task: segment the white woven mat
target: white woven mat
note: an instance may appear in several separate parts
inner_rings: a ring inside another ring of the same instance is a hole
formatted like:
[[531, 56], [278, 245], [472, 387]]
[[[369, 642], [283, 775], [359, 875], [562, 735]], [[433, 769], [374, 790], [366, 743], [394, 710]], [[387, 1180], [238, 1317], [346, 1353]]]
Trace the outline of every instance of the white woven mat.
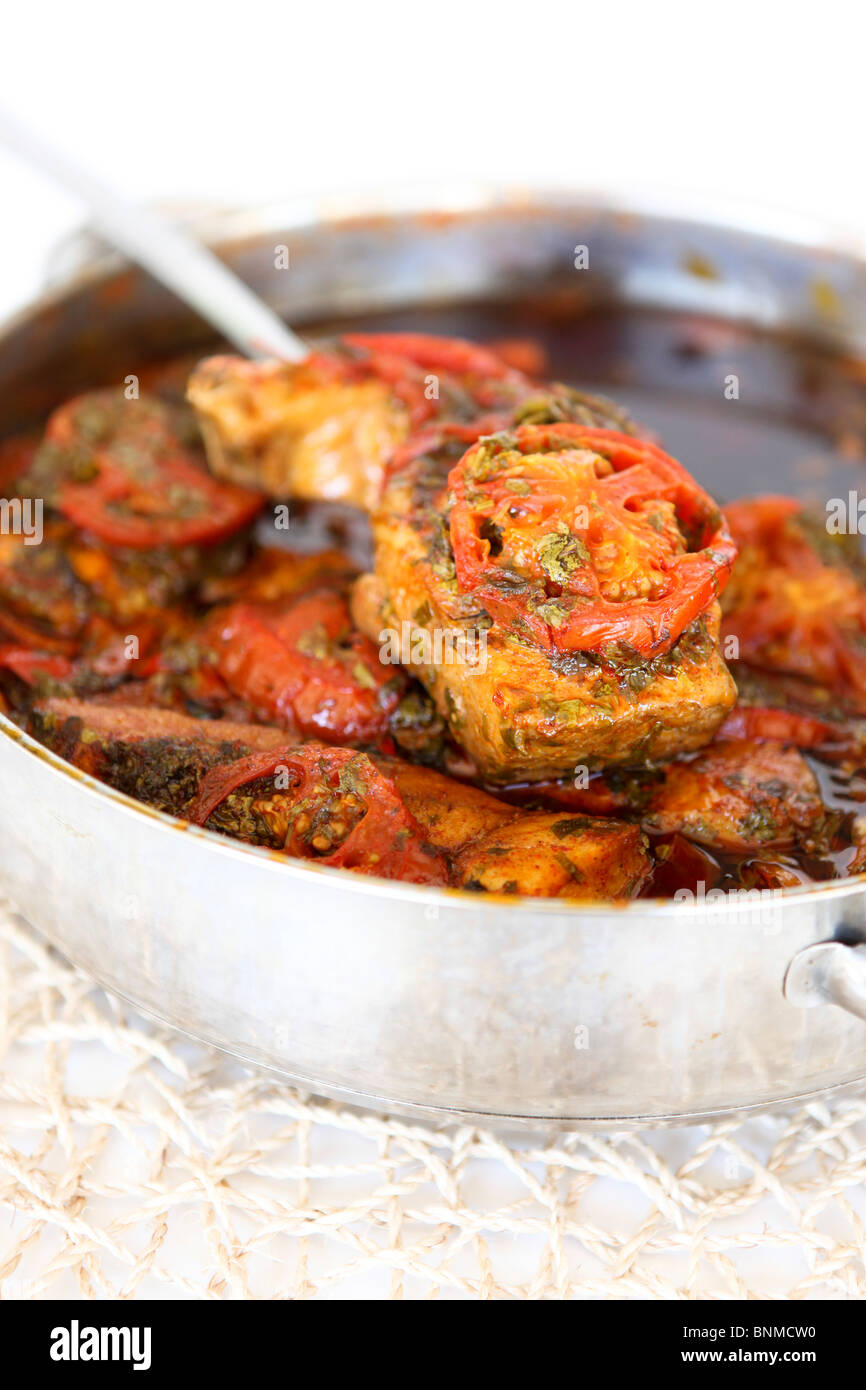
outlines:
[[546, 1298], [866, 1297], [866, 1097], [812, 1106], [789, 1115], [670, 1131], [509, 1139], [470, 1127], [432, 1128], [311, 1099], [145, 1022], [64, 963], [0, 903], [0, 1293], [7, 1298], [57, 1297]]

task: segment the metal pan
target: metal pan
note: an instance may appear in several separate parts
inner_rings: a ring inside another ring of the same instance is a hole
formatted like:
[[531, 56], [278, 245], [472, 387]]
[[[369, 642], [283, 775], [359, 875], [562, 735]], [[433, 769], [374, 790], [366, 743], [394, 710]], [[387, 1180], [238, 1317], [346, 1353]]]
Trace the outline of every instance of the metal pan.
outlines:
[[[3, 885], [34, 926], [99, 981], [149, 1014], [308, 1088], [377, 1108], [508, 1125], [634, 1125], [701, 1119], [821, 1094], [866, 1080], [866, 889], [860, 880], [829, 882], [759, 900], [587, 907], [497, 899], [363, 879], [243, 847], [143, 808], [73, 769], [0, 718], [0, 847]], [[866, 264], [857, 250], [835, 250], [819, 228], [788, 235], [567, 196], [515, 198], [476, 191], [438, 207], [279, 209], [204, 219], [198, 228], [253, 285], [296, 322], [363, 316], [366, 321], [540, 333], [571, 374], [607, 386], [634, 404], [717, 493], [802, 488], [815, 473], [797, 462], [820, 455], [825, 478], [855, 479], [829, 438], [859, 428], [866, 335]], [[26, 423], [78, 387], [122, 378], [144, 359], [206, 346], [205, 327], [143, 274], [99, 256], [8, 327], [0, 343], [0, 432]], [[720, 382], [733, 373], [741, 379], [739, 405], [729, 409]], [[276, 269], [275, 247], [289, 246], [290, 271]], [[574, 268], [578, 246], [588, 247], [589, 268]]]

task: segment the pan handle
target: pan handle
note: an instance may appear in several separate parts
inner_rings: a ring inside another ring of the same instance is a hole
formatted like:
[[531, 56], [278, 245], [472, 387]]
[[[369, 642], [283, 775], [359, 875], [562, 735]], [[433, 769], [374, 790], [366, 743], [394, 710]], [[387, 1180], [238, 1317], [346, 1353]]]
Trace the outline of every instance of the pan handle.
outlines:
[[824, 1004], [834, 1004], [866, 1022], [866, 944], [850, 946], [838, 941], [826, 941], [806, 947], [795, 955], [788, 966], [783, 983], [783, 991], [786, 998], [797, 1007], [809, 1008]]

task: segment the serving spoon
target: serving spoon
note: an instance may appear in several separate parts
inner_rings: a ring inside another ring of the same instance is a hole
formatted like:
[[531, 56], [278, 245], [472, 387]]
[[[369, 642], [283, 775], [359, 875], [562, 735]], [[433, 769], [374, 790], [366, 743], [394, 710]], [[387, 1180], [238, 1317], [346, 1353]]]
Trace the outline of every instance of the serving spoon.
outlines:
[[153, 210], [129, 202], [11, 114], [0, 108], [0, 140], [15, 154], [41, 170], [89, 206], [94, 225], [108, 241], [147, 270], [193, 308], [244, 355], [253, 358], [274, 357], [297, 362], [308, 356], [311, 348], [278, 318], [278, 316], [208, 249]]

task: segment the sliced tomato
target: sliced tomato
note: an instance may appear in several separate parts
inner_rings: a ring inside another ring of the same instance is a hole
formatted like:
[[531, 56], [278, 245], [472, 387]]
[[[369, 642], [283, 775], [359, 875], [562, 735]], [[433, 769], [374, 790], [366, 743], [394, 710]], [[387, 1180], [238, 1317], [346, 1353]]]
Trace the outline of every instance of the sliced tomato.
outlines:
[[265, 503], [262, 495], [216, 479], [208, 473], [201, 454], [180, 441], [171, 411], [159, 401], [146, 398], [127, 401], [119, 391], [100, 391], [72, 399], [52, 414], [46, 427], [45, 440], [52, 453], [53, 471], [59, 479], [57, 506], [70, 521], [111, 545], [139, 549], [217, 543], [249, 523]]
[[856, 560], [852, 563], [844, 543], [837, 547], [828, 536], [824, 545], [822, 520], [815, 526], [799, 501], [784, 497], [767, 496], [735, 502], [724, 509], [741, 556], [724, 602], [723, 637], [736, 640], [738, 657], [756, 667], [807, 678], [833, 690], [849, 706], [866, 713], [866, 586]]
[[[343, 348], [361, 356], [342, 362], [342, 371], [375, 376], [388, 383], [407, 408], [413, 432], [431, 420], [452, 417], [470, 419], [484, 412], [513, 405], [530, 386], [530, 380], [491, 349], [462, 339], [415, 333], [346, 334], [341, 340]], [[440, 378], [434, 392], [430, 388], [430, 374]]]
[[547, 351], [538, 341], [530, 338], [505, 338], [494, 340], [489, 346], [505, 363], [527, 377], [540, 379], [549, 372], [549, 361]]
[[70, 565], [68, 548], [70, 528], [67, 522], [46, 521], [40, 545], [32, 545], [21, 535], [0, 536], [0, 634], [16, 645], [74, 655], [78, 648], [89, 616], [88, 592], [77, 580]]
[[351, 347], [362, 349], [378, 357], [402, 358], [428, 369], [440, 369], [456, 375], [470, 375], [495, 379], [521, 378], [523, 373], [511, 365], [496, 351], [468, 340], [411, 332], [392, 333], [355, 333], [344, 335], [342, 341]]
[[737, 553], [720, 510], [681, 465], [655, 445], [612, 430], [559, 424], [523, 426], [510, 435], [482, 439], [469, 448], [448, 476], [451, 495], [450, 534], [459, 585], [504, 626], [516, 626], [547, 650], [602, 652], [621, 643], [647, 659], [665, 653], [723, 589]]
[[188, 816], [193, 823], [205, 825], [215, 810], [235, 791], [261, 779], [273, 777], [277, 771], [293, 778], [286, 838], [287, 853], [326, 865], [408, 882], [445, 884], [446, 866], [443, 857], [426, 845], [422, 830], [406, 808], [392, 779], [378, 770], [366, 755], [343, 749], [310, 745], [268, 750], [211, 770], [205, 777]]
[[845, 730], [838, 725], [817, 718], [778, 708], [751, 706], [737, 706], [727, 717], [715, 736], [716, 740], [746, 739], [759, 742], [766, 741], [793, 744], [800, 748], [813, 747], [845, 740]]
[[399, 701], [405, 680], [398, 668], [383, 665], [372, 642], [352, 629], [348, 606], [343, 595], [323, 589], [288, 602], [269, 604], [238, 603], [212, 616], [206, 633], [219, 673], [232, 691], [265, 717], [277, 720], [288, 729], [329, 742], [380, 743], [387, 728], [388, 717]]
[[64, 657], [56, 654], [31, 650], [32, 649], [5, 645], [0, 647], [0, 669], [9, 670], [28, 685], [34, 685], [41, 676], [59, 680], [67, 678], [73, 671], [72, 663]]
[[75, 638], [48, 634], [40, 628], [21, 619], [9, 611], [0, 611], [0, 633], [12, 638], [14, 644], [34, 650], [45, 650], [65, 656], [74, 656], [80, 647], [80, 638]]
[[765, 494], [757, 497], [730, 503], [724, 509], [730, 530], [735, 537], [738, 545], [743, 546], [750, 544], [768, 543], [778, 539], [786, 521], [802, 512], [804, 503], [791, 497], [772, 494]]
[[114, 462], [107, 453], [99, 453], [94, 460], [96, 476], [86, 483], [63, 482], [59, 497], [59, 508], [70, 521], [110, 544], [148, 550], [162, 545], [211, 544], [228, 537], [252, 520], [263, 507], [262, 495], [216, 480], [197, 465], [178, 455], [160, 460], [159, 477], [143, 484]]
[[53, 410], [45, 425], [44, 441], [61, 449], [80, 451], [78, 463], [86, 463], [87, 454], [131, 428], [142, 447], [161, 446], [170, 434], [167, 411], [159, 400], [146, 396], [130, 402], [120, 390], [107, 388], [82, 393], [66, 400]]

